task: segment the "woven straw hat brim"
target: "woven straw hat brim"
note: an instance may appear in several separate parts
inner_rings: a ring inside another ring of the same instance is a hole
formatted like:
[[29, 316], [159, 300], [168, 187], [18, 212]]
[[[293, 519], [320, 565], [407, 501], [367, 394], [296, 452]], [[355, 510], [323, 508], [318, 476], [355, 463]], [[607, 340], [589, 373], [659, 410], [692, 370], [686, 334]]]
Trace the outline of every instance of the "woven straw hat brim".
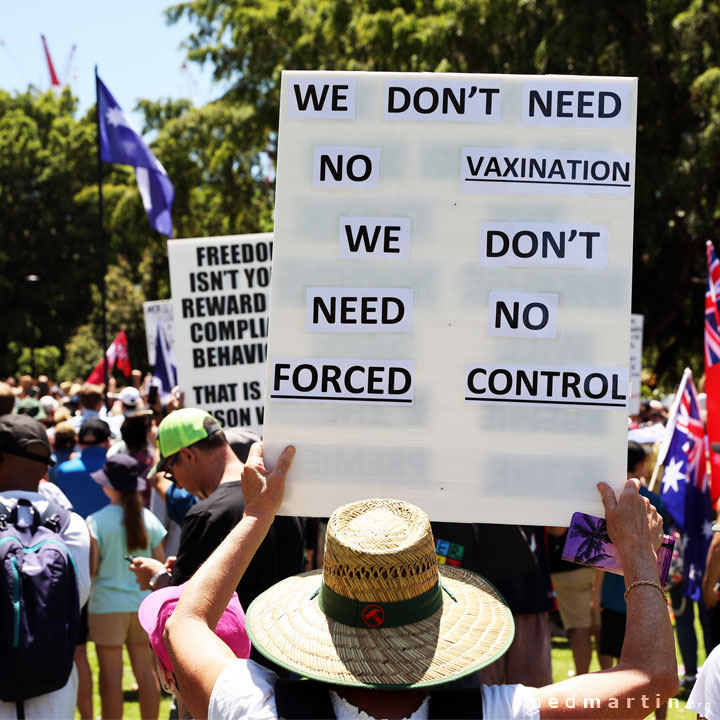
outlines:
[[246, 615], [246, 628], [253, 644], [262, 654], [277, 664], [308, 678], [341, 685], [394, 689], [437, 685], [464, 676], [493, 662], [507, 650], [514, 636], [514, 622], [510, 611], [495, 588], [481, 576], [463, 569], [439, 565], [441, 581], [454, 598], [443, 592], [443, 607], [427, 619], [401, 627], [371, 629], [351, 627], [328, 618], [319, 608], [317, 597], [313, 597], [321, 582], [321, 570], [292, 577], [280, 582], [258, 597], [251, 605]]

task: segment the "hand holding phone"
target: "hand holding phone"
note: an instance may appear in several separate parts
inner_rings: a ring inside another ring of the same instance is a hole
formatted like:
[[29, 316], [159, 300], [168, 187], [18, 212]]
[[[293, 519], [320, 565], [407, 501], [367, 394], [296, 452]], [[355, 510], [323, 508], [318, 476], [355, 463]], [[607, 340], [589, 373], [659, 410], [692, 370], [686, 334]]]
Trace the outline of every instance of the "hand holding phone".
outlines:
[[125, 560], [131, 563], [134, 561], [135, 557], [136, 556], [126, 554], [126, 555], [123, 556]]

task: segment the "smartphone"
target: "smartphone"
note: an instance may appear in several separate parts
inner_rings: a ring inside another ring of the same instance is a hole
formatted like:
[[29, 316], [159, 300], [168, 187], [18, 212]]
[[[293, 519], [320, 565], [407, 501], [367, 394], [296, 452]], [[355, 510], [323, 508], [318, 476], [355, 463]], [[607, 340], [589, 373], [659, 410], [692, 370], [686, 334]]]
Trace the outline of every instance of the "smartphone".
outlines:
[[157, 403], [158, 395], [158, 387], [155, 385], [151, 385], [149, 389], [148, 396], [148, 403], [151, 407]]
[[131, 562], [135, 559], [135, 556], [126, 554], [126, 555], [123, 556], [126, 561]]
[[[616, 548], [610, 540], [605, 519], [582, 513], [574, 513], [572, 518], [562, 556], [564, 560], [622, 575], [623, 570]], [[666, 583], [675, 540], [671, 535], [664, 535], [662, 544], [657, 553], [658, 573], [662, 586]]]

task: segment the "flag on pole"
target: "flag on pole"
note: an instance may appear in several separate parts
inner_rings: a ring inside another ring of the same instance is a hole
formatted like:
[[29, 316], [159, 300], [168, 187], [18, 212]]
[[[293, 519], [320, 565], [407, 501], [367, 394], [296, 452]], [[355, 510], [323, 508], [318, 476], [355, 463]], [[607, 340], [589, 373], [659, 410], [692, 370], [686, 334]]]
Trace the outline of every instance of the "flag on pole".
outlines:
[[706, 252], [708, 271], [705, 299], [705, 331], [704, 336], [706, 411], [706, 423], [712, 472], [711, 491], [711, 500], [714, 506], [720, 496], [720, 453], [714, 451], [720, 441], [720, 265], [712, 242], [708, 241], [706, 245]]
[[105, 162], [130, 165], [134, 167], [139, 191], [151, 225], [157, 231], [169, 237], [172, 237], [172, 225], [171, 210], [174, 197], [174, 188], [164, 168], [146, 144], [102, 81], [97, 77], [98, 126], [101, 159]]
[[156, 349], [156, 359], [152, 378], [156, 379], [161, 397], [167, 396], [177, 384], [177, 371], [172, 350], [166, 338], [162, 328], [162, 323], [158, 322], [157, 330]]
[[[108, 372], [112, 372], [113, 367], [117, 364], [117, 368], [128, 378], [131, 371], [126, 335], [124, 329], [119, 331], [106, 353], [108, 368]], [[104, 381], [104, 359], [101, 359], [85, 382], [92, 384], [102, 384]]]
[[658, 463], [664, 466], [661, 491], [661, 497], [668, 511], [684, 536], [684, 564], [687, 581], [684, 594], [694, 600], [699, 600], [702, 594], [702, 581], [707, 553], [712, 534], [712, 515], [706, 469], [706, 441], [695, 388], [690, 369], [686, 368], [674, 402], [666, 429], [666, 434], [658, 456]]

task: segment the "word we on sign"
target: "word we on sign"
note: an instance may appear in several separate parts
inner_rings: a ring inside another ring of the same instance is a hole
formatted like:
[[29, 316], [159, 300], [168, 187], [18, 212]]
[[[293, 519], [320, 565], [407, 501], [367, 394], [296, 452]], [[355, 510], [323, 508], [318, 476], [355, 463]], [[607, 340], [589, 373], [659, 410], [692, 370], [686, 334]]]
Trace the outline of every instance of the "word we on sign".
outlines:
[[287, 443], [297, 446], [283, 513], [326, 516], [340, 504], [372, 496], [401, 498], [423, 507], [434, 520], [567, 525], [574, 511], [603, 515], [595, 484], [602, 479], [619, 490], [624, 484], [629, 387], [628, 366], [637, 82], [628, 78], [375, 73], [286, 72], [282, 80], [273, 276], [265, 397], [265, 454], [270, 465]]

